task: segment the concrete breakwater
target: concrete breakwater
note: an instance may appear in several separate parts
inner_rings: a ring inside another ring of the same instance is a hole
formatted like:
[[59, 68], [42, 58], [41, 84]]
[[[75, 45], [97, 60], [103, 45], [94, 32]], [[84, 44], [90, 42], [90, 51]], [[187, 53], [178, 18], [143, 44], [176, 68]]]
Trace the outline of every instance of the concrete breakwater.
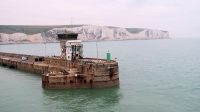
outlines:
[[[42, 75], [43, 74], [48, 73], [52, 74], [56, 72], [57, 73], [61, 73], [62, 75], [63, 81], [58, 80], [60, 76], [61, 75], [58, 75], [46, 78], [43, 75], [42, 86], [45, 88], [95, 88], [110, 87], [119, 85], [119, 79], [118, 64], [116, 61], [112, 60], [108, 62], [104, 59], [84, 58], [72, 61], [65, 60], [59, 57], [47, 57], [30, 55], [7, 53], [0, 52], [0, 65], [5, 66], [12, 68]], [[76, 72], [76, 74], [71, 73], [74, 69]]]

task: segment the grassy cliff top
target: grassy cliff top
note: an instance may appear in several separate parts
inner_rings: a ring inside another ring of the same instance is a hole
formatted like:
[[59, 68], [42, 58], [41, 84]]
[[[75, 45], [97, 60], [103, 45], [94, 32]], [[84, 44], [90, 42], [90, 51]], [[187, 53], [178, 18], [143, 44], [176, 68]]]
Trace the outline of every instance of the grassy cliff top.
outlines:
[[[12, 34], [15, 33], [23, 33], [28, 34], [32, 35], [30, 34], [35, 34], [45, 32], [54, 28], [60, 28], [67, 27], [65, 28], [79, 27], [84, 25], [0, 25], [0, 33]], [[138, 33], [144, 30], [146, 28], [124, 28], [131, 33]], [[111, 28], [118, 28], [120, 27], [108, 26], [106, 27]]]
[[70, 25], [0, 25], [0, 33], [8, 33], [6, 34], [18, 33], [33, 34], [44, 32], [54, 28], [59, 28], [68, 27], [66, 28], [73, 27], [77, 27], [82, 25], [72, 25], [74, 26]]

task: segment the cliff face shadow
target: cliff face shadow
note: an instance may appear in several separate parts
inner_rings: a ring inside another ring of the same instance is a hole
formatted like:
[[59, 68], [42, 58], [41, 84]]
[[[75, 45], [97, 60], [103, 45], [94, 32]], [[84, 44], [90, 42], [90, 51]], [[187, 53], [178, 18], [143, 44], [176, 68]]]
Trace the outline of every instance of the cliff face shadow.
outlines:
[[78, 112], [87, 111], [95, 111], [96, 108], [106, 111], [118, 111], [119, 109], [119, 103], [121, 96], [119, 87], [112, 87], [114, 88], [98, 89], [78, 89], [58, 90], [45, 90], [43, 91], [45, 100], [44, 101], [44, 106], [49, 107], [49, 105], [52, 109], [70, 111], [80, 111]]

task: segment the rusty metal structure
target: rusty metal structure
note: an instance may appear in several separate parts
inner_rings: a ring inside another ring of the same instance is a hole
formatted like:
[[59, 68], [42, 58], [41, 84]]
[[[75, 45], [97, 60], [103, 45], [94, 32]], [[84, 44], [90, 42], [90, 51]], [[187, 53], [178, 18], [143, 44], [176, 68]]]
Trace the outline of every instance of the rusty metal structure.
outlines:
[[80, 40], [77, 40], [77, 38], [78, 34], [72, 33], [68, 33], [64, 34], [58, 34], [58, 40], [60, 40], [61, 52], [61, 56], [45, 57], [41, 56], [27, 55], [22, 54], [6, 53], [0, 52], [0, 65], [25, 71], [33, 73], [41, 74], [42, 76], [42, 87], [44, 88], [51, 89], [55, 89], [78, 88], [101, 88], [108, 87], [119, 86], [119, 77], [118, 64], [119, 63], [114, 60], [101, 59], [93, 58], [84, 58], [82, 54], [83, 50], [82, 51], [83, 46]]

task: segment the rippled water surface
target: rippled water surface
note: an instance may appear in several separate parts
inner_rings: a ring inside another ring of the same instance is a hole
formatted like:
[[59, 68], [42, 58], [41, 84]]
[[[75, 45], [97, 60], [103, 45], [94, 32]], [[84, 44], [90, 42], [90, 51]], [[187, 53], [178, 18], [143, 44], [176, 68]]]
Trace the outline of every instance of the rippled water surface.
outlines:
[[[32, 74], [7, 68], [0, 67], [0, 112], [80, 112], [200, 112], [200, 39], [197, 38], [179, 39], [155, 40], [143, 40], [121, 41], [114, 41], [98, 42], [99, 53], [99, 57], [104, 58], [107, 51], [110, 51], [113, 59], [116, 57], [119, 62], [120, 78], [120, 88], [99, 89], [95, 89], [47, 90], [42, 89], [41, 84], [41, 79], [40, 75]], [[22, 53], [38, 55], [59, 55], [60, 51], [58, 43], [52, 43], [48, 44], [22, 44], [0, 45], [0, 52], [7, 52]], [[84, 42], [84, 57], [96, 57], [96, 42]]]

